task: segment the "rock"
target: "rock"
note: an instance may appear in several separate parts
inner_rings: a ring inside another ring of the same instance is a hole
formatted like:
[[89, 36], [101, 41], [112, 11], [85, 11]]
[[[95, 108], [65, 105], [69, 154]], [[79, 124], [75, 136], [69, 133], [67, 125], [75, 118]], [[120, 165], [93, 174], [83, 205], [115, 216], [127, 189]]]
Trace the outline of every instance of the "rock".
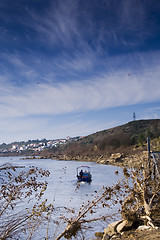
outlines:
[[110, 158], [116, 160], [116, 161], [121, 160], [121, 159], [123, 156], [123, 154], [119, 153], [116, 153], [112, 154]]
[[107, 240], [114, 236], [114, 234], [116, 238], [117, 236], [117, 234], [121, 234], [124, 231], [128, 230], [132, 227], [133, 223], [132, 221], [124, 220], [121, 220], [117, 221], [108, 225], [108, 227], [104, 229], [104, 234], [102, 240]]
[[153, 230], [152, 229], [150, 226], [142, 225], [140, 226], [135, 230], [138, 231], [149, 230]]
[[112, 236], [113, 234], [117, 233], [117, 230], [116, 229], [119, 224], [123, 222], [123, 220], [118, 220], [120, 221], [117, 221], [108, 225], [108, 227], [104, 229], [104, 236], [107, 235]]
[[110, 158], [106, 160], [109, 162], [115, 162], [115, 159], [114, 158]]
[[129, 227], [130, 229], [133, 224], [133, 222], [132, 221], [124, 220], [119, 224], [118, 224], [117, 228], [117, 232], [121, 233], [122, 232], [129, 229]]
[[102, 159], [104, 160], [99, 160], [98, 163], [101, 164], [106, 164], [106, 160]]

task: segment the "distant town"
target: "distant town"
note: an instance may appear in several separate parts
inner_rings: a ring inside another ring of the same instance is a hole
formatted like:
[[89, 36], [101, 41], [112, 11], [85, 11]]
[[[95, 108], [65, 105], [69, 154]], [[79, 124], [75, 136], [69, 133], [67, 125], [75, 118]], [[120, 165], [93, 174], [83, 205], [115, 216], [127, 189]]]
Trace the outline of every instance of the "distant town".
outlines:
[[0, 153], [15, 153], [13, 152], [21, 153], [27, 151], [33, 151], [38, 152], [43, 150], [47, 148], [57, 148], [67, 143], [72, 141], [76, 141], [84, 137], [76, 136], [78, 137], [68, 137], [64, 139], [48, 140], [44, 139], [40, 140], [29, 140], [25, 142], [25, 141], [18, 142], [14, 142], [9, 144], [4, 143], [0, 145]]

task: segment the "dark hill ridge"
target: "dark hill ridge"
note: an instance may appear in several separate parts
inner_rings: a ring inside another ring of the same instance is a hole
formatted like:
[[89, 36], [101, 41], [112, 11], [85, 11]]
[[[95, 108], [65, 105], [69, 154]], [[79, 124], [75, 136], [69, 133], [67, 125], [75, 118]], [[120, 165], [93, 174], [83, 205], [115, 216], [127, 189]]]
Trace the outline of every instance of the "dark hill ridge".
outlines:
[[66, 144], [65, 148], [63, 149], [63, 153], [69, 156], [75, 156], [79, 155], [84, 156], [106, 154], [110, 154], [114, 152], [121, 151], [121, 152], [132, 147], [133, 149], [133, 145], [135, 145], [139, 146], [146, 142], [147, 137], [150, 137], [152, 139], [156, 138], [160, 136], [160, 119], [152, 119], [150, 120], [142, 120], [132, 121], [126, 124], [105, 130], [97, 132], [87, 136], [82, 139], [78, 140], [77, 142], [73, 142], [69, 144]]
[[[155, 134], [159, 136], [160, 134], [160, 119], [152, 119], [150, 120], [141, 120], [133, 121], [129, 122], [126, 124], [105, 130], [94, 133], [84, 138], [82, 141], [85, 141], [86, 139], [91, 137], [96, 139], [97, 137], [102, 136], [100, 137], [107, 136], [112, 136], [120, 134], [129, 134], [130, 136], [142, 134], [146, 134], [148, 130], [149, 135], [151, 132], [154, 136]], [[159, 135], [157, 133], [158, 131]]]

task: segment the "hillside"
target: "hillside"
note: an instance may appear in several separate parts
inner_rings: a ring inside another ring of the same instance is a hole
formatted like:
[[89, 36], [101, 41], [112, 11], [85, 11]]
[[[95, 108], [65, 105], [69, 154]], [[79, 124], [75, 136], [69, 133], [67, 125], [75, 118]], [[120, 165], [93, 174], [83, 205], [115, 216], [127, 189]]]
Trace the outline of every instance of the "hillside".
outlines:
[[146, 142], [148, 136], [151, 139], [157, 139], [160, 135], [160, 119], [152, 119], [150, 120], [143, 120], [133, 121], [126, 124], [105, 130], [94, 133], [81, 139], [77, 141], [66, 144], [59, 152], [71, 157], [80, 155], [81, 156], [98, 156], [102, 154], [108, 155], [108, 157], [111, 153], [118, 152], [122, 152], [126, 154], [135, 148], [140, 149]]
[[154, 141], [152, 145], [156, 146], [156, 150], [160, 151], [160, 119], [152, 119], [150, 120], [139, 120], [130, 122], [120, 126], [97, 132], [82, 138], [80, 137], [65, 140], [45, 140], [47, 139], [39, 140], [28, 140], [28, 142], [17, 142], [9, 144], [5, 144], [0, 145], [1, 156], [18, 155], [31, 155], [35, 156], [39, 155], [44, 158], [55, 158], [59, 159], [70, 160], [95, 161], [104, 155], [104, 159], [106, 159], [114, 153], [122, 153], [125, 155], [131, 155], [133, 151], [138, 152], [146, 150], [146, 143], [147, 137], [150, 137], [152, 143]]

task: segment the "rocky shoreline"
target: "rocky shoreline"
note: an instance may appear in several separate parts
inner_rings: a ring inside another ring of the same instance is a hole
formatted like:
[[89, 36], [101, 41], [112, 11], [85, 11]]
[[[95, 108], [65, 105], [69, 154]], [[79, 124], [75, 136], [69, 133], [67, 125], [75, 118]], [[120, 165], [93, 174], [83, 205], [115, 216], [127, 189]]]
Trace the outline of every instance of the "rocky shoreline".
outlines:
[[112, 165], [122, 167], [126, 167], [130, 168], [132, 167], [136, 168], [140, 166], [148, 157], [148, 152], [146, 151], [140, 151], [142, 152], [137, 152], [126, 155], [123, 153], [115, 153], [111, 154], [111, 156], [106, 155], [92, 156], [79, 156], [81, 155], [75, 156], [68, 156], [64, 154], [53, 154], [45, 156], [42, 155], [38, 156], [23, 157], [20, 159], [56, 159], [62, 161], [74, 161], [91, 162], [95, 162], [99, 164]]

